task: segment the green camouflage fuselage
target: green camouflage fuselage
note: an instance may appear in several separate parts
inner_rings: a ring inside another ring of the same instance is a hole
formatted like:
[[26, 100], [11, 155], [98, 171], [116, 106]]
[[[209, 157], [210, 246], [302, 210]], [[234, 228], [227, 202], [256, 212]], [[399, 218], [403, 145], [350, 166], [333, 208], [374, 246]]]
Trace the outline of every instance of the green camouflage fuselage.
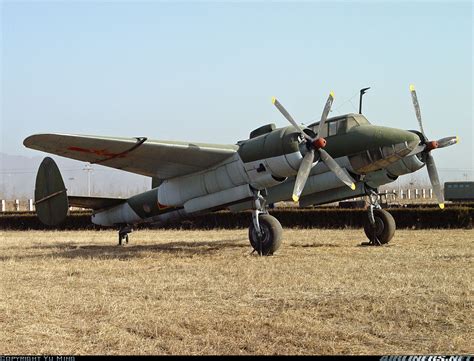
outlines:
[[[272, 124], [260, 128], [251, 133], [250, 139], [238, 142], [238, 150], [236, 154], [204, 171], [165, 180], [158, 187], [130, 198], [122, 205], [96, 213], [92, 219], [96, 223], [105, 225], [122, 224], [131, 224], [141, 222], [162, 222], [204, 212], [227, 208], [236, 211], [252, 207], [252, 200], [257, 190], [265, 191], [271, 203], [290, 199], [296, 173], [303, 157], [307, 150], [299, 138], [299, 134], [293, 126], [275, 129]], [[322, 135], [327, 141], [325, 150], [344, 168], [352, 174], [357, 181], [357, 189], [353, 192], [332, 175], [323, 163], [318, 163], [312, 170], [300, 201], [301, 205], [325, 203], [340, 199], [349, 198], [364, 194], [367, 186], [374, 188], [394, 180], [399, 176], [419, 169], [423, 164], [416, 156], [410, 154], [420, 141], [419, 136], [413, 132], [397, 129], [372, 125], [360, 114], [349, 114], [344, 116], [328, 119]], [[318, 122], [307, 127], [304, 131], [313, 136], [318, 128]]]

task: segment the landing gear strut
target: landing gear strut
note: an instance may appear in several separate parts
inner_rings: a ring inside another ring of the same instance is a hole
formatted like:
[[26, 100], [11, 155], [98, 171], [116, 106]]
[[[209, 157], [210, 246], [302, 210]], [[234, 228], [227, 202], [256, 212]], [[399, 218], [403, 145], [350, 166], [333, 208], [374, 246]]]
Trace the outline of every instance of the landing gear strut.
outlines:
[[368, 192], [369, 201], [368, 214], [368, 220], [364, 227], [364, 231], [369, 240], [369, 245], [378, 246], [388, 243], [393, 237], [396, 227], [395, 221], [391, 214], [380, 207], [379, 200], [379, 196], [373, 189]]
[[118, 245], [121, 246], [123, 241], [124, 239], [127, 245], [129, 240], [128, 233], [131, 233], [133, 231], [131, 227], [132, 226], [126, 225], [122, 226], [121, 226], [118, 234], [119, 240], [119, 241]]
[[271, 255], [280, 247], [282, 238], [282, 227], [279, 221], [274, 217], [268, 214], [265, 207], [266, 203], [265, 199], [260, 193], [260, 191], [255, 191], [254, 202], [254, 209], [252, 212], [252, 223], [249, 228], [249, 237], [250, 243], [254, 250], [260, 255]]

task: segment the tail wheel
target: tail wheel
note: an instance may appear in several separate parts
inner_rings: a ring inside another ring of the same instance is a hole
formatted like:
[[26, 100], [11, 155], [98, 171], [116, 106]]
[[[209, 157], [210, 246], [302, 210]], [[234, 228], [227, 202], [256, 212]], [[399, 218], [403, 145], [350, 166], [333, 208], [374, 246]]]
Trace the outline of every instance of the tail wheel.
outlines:
[[364, 226], [364, 231], [366, 235], [372, 244], [377, 245], [386, 244], [392, 239], [395, 232], [396, 226], [395, 221], [392, 215], [388, 212], [384, 210], [380, 209], [374, 209], [374, 215], [375, 225], [372, 225], [368, 220]]
[[249, 237], [250, 243], [254, 250], [260, 255], [272, 255], [281, 245], [283, 229], [280, 223], [276, 218], [272, 216], [267, 214], [259, 215], [259, 222], [261, 233], [260, 237], [253, 223], [251, 225], [249, 228]]

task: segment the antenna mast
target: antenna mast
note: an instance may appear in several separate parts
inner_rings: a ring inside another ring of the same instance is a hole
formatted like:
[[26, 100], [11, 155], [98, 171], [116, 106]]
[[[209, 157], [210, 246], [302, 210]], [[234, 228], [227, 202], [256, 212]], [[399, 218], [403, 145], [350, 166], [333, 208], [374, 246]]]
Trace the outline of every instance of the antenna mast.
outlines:
[[370, 89], [370, 87], [365, 87], [367, 88], [362, 88], [360, 91], [360, 95], [359, 110], [359, 114], [362, 114], [362, 98], [366, 91]]

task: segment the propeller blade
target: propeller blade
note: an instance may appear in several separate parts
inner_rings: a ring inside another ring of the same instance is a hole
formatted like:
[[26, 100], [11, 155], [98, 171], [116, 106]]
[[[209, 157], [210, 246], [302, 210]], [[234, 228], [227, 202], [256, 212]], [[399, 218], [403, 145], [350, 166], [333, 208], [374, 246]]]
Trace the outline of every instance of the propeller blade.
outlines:
[[333, 102], [334, 98], [334, 93], [335, 92], [331, 91], [328, 98], [322, 113], [321, 118], [319, 125], [318, 132], [318, 137], [321, 137], [322, 132], [324, 128], [325, 123]]
[[310, 149], [305, 155], [300, 165], [295, 182], [292, 198], [294, 202], [298, 202], [300, 196], [303, 190], [310, 172], [313, 166], [314, 158], [315, 154], [314, 149]]
[[311, 142], [312, 138], [305, 133], [304, 133], [302, 129], [291, 116], [281, 104], [274, 96], [271, 101], [282, 114], [296, 129], [300, 131], [302, 136]]
[[422, 134], [426, 137], [423, 127], [421, 115], [421, 113], [417, 96], [414, 85], [410, 85], [410, 90], [413, 104], [415, 109], [416, 115], [419, 125], [420, 129]]
[[444, 209], [444, 197], [439, 178], [437, 170], [433, 156], [429, 153], [426, 153], [426, 164], [431, 184], [434, 192], [439, 204], [440, 209]]
[[438, 148], [441, 148], [453, 145], [458, 143], [459, 142], [459, 138], [456, 136], [452, 136], [450, 137], [446, 137], [441, 139], [437, 141], [438, 143]]
[[321, 159], [332, 172], [345, 184], [353, 190], [355, 190], [356, 186], [355, 187], [355, 182], [352, 177], [347, 174], [337, 163], [324, 149], [320, 148], [318, 151], [321, 157]]

